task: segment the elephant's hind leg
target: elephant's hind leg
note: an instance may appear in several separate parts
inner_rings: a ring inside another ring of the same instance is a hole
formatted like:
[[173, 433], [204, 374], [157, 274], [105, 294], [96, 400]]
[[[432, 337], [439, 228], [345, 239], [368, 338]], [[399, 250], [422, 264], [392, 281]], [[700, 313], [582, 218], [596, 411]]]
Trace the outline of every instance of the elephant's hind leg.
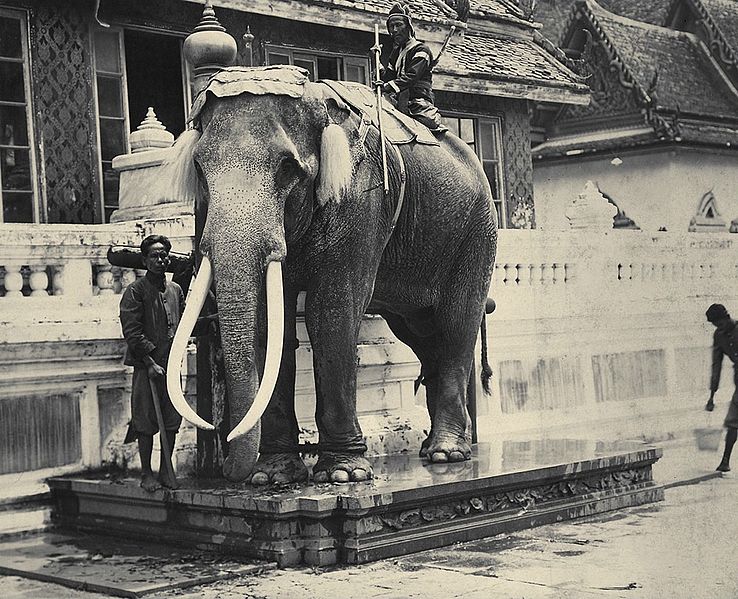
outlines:
[[455, 462], [471, 459], [469, 416], [466, 405], [468, 386], [478, 326], [482, 318], [484, 295], [471, 292], [447, 297], [436, 309], [437, 336], [438, 340], [437, 369], [434, 378], [426, 381], [426, 386], [432, 422], [431, 431], [424, 448], [426, 457], [432, 462]]
[[470, 459], [471, 455], [470, 439], [467, 433], [468, 414], [466, 407], [466, 392], [470, 368], [459, 365], [449, 364], [442, 360], [437, 375], [426, 383], [429, 404], [434, 406], [430, 434], [423, 444], [420, 455], [432, 462], [458, 462]]

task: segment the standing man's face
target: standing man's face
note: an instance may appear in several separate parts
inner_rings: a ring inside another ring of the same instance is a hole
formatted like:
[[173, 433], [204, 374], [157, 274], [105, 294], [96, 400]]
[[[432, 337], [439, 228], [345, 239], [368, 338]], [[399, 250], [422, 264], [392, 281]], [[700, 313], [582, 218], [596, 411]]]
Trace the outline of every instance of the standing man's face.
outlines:
[[169, 253], [164, 245], [160, 243], [154, 243], [149, 249], [145, 259], [145, 265], [148, 271], [150, 271], [156, 274], [164, 274], [169, 263]]
[[401, 18], [391, 18], [388, 24], [388, 32], [392, 37], [395, 44], [402, 47], [410, 38], [410, 31], [407, 22]]
[[712, 323], [717, 329], [721, 331], [725, 331], [729, 329], [733, 321], [729, 318], [724, 318]]

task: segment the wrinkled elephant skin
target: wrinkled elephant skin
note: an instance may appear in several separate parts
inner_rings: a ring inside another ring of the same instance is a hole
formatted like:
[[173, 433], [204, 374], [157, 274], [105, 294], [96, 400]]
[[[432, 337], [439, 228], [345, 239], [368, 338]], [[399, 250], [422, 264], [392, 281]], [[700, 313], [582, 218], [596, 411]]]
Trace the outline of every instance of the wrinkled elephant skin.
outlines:
[[398, 161], [390, 151], [390, 194], [384, 197], [377, 131], [371, 130], [363, 144], [358, 135], [360, 120], [325, 85], [307, 82], [301, 98], [274, 94], [209, 97], [199, 116], [200, 139], [193, 141], [189, 159], [195, 166], [208, 212], [199, 249], [212, 260], [233, 429], [251, 407], [264, 361], [267, 310], [264, 286], [266, 265], [274, 260], [284, 263], [284, 341], [276, 387], [259, 426], [230, 443], [226, 477], [261, 484], [304, 481], [308, 473], [298, 453], [298, 426], [294, 409], [296, 297], [306, 290], [305, 320], [312, 348], [316, 394], [316, 422], [319, 432], [319, 458], [312, 475], [316, 482], [350, 482], [373, 477], [356, 411], [357, 337], [362, 316], [368, 309], [382, 315], [399, 339], [409, 345], [421, 361], [432, 426], [422, 452], [433, 463], [469, 460], [471, 451], [467, 435], [466, 393], [477, 333], [482, 318], [495, 256], [496, 226], [490, 189], [479, 162], [467, 145], [451, 134], [444, 135], [439, 146], [401, 145], [407, 175], [404, 202], [394, 231], [392, 222], [401, 188]]

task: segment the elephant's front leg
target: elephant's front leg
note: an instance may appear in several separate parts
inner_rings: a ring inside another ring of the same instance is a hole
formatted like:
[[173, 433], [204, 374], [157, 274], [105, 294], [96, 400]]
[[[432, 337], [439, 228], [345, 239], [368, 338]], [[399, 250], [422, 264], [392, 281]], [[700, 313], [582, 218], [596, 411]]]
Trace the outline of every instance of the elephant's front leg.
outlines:
[[366, 480], [374, 477], [371, 465], [364, 455], [366, 448], [356, 412], [357, 341], [359, 326], [370, 289], [357, 289], [362, 285], [334, 283], [323, 290], [315, 290], [308, 294], [306, 308], [306, 322], [312, 345], [316, 393], [316, 422], [320, 437], [320, 448], [318, 461], [313, 469], [313, 478], [316, 483], [331, 482], [341, 483]]
[[[259, 457], [252, 471], [251, 483], [255, 485], [285, 484], [308, 481], [308, 471], [299, 454], [299, 429], [296, 417], [294, 401], [295, 373], [296, 369], [295, 354], [297, 348], [296, 323], [296, 293], [285, 288], [285, 326], [282, 358], [278, 380], [273, 395], [261, 421], [262, 432], [259, 451]], [[260, 355], [259, 363], [263, 364], [264, 356]], [[264, 344], [260, 344], [261, 354]]]

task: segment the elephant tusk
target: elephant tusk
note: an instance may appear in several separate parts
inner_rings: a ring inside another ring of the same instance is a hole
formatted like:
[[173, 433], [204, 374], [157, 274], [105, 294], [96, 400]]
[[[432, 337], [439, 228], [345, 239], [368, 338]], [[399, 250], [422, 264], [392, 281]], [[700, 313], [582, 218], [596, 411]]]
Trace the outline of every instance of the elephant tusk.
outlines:
[[275, 387], [281, 363], [284, 326], [284, 311], [281, 262], [273, 261], [268, 264], [266, 275], [267, 329], [267, 344], [264, 373], [259, 389], [250, 408], [239, 424], [231, 431], [227, 438], [228, 443], [249, 432], [257, 423], [265, 411]]
[[189, 339], [206, 298], [212, 282], [212, 268], [209, 258], [203, 256], [197, 275], [190, 289], [185, 309], [175, 334], [167, 365], [167, 388], [172, 404], [181, 416], [197, 427], [207, 430], [214, 430], [214, 426], [203, 419], [189, 406], [184, 397], [181, 387], [181, 369]]

